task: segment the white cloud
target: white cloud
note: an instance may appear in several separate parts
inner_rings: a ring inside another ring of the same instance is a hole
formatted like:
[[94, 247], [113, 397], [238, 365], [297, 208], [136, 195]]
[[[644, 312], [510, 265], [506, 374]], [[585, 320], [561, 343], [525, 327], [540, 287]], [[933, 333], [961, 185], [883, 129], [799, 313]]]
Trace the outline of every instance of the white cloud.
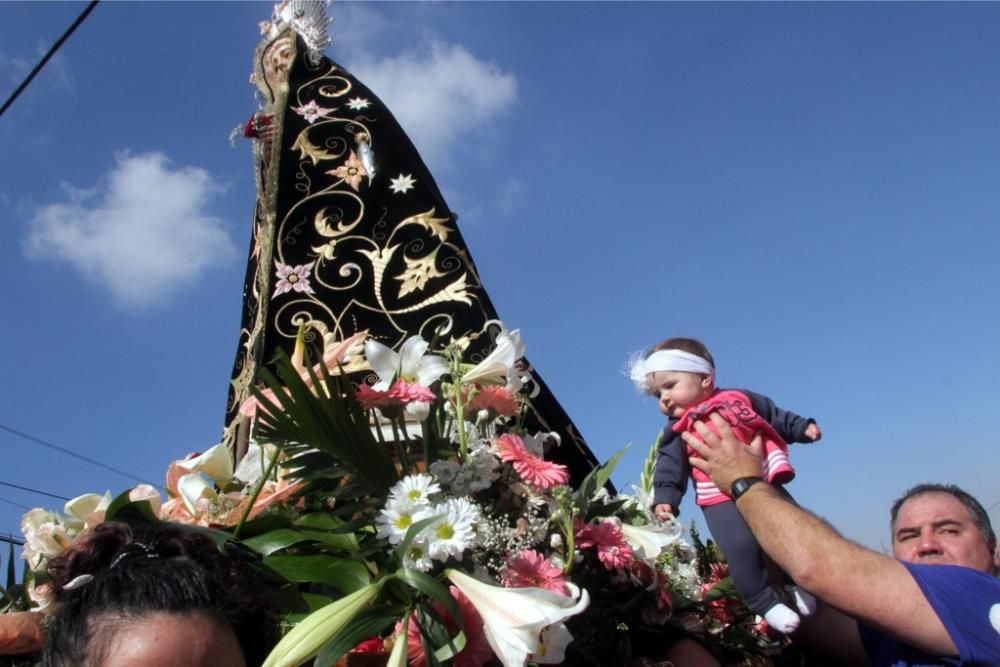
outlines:
[[[5, 73], [10, 82], [17, 85], [21, 84], [31, 70], [41, 59], [50, 47], [43, 40], [36, 41], [35, 54], [32, 61], [25, 57], [9, 57], [0, 51], [0, 73]], [[44, 83], [64, 92], [72, 92], [75, 88], [75, 81], [64, 57], [57, 52], [51, 58], [39, 74], [34, 85]]]
[[517, 81], [514, 75], [503, 71], [494, 64], [479, 60], [461, 45], [433, 41], [422, 51], [406, 52], [398, 56], [362, 61], [352, 69], [390, 108], [421, 153], [432, 163], [443, 163], [456, 141], [471, 130], [481, 127], [510, 107], [517, 97]]
[[[406, 11], [396, 14], [379, 13], [367, 6], [351, 3], [337, 6], [333, 48], [337, 58], [385, 102], [428, 163], [435, 167], [452, 166], [449, 156], [457, 143], [473, 131], [484, 127], [511, 107], [517, 98], [518, 83], [516, 76], [494, 63], [479, 59], [465, 46], [437, 39], [431, 32], [417, 28], [412, 12], [419, 11], [419, 6], [406, 6]], [[408, 47], [400, 53], [375, 55], [369, 47], [380, 44], [405, 43]]]
[[509, 214], [521, 207], [525, 194], [525, 188], [523, 182], [516, 177], [510, 177], [499, 189], [497, 193], [497, 205], [499, 210], [505, 214]]
[[166, 156], [161, 153], [116, 156], [116, 164], [98, 187], [87, 190], [64, 184], [66, 201], [48, 204], [38, 209], [31, 220], [22, 246], [29, 257], [41, 259], [53, 258], [67, 261], [86, 276], [109, 290], [117, 302], [128, 307], [142, 307], [164, 300], [180, 288], [196, 283], [205, 272], [235, 256], [235, 248], [222, 220], [208, 214], [205, 209], [210, 197], [221, 189], [204, 169], [193, 167], [172, 168]]

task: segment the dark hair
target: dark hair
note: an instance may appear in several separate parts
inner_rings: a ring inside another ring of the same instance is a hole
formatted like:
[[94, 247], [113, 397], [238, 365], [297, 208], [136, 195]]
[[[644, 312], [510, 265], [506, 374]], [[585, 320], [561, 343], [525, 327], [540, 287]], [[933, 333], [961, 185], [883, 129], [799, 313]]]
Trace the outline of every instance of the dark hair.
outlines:
[[[49, 626], [43, 656], [43, 667], [62, 667], [100, 664], [122, 624], [159, 612], [176, 613], [204, 613], [233, 628], [247, 666], [260, 665], [276, 640], [276, 624], [259, 594], [252, 569], [247, 565], [222, 553], [212, 540], [201, 534], [166, 523], [145, 527], [109, 522], [97, 526], [91, 534], [79, 541], [50, 563], [47, 570], [58, 606]], [[82, 575], [92, 576], [89, 581], [79, 579]]]
[[674, 337], [662, 341], [653, 346], [649, 351], [647, 355], [648, 356], [655, 352], [662, 350], [678, 350], [690, 353], [705, 359], [714, 369], [715, 365], [714, 360], [706, 345], [697, 339], [680, 337]]
[[987, 545], [991, 549], [995, 548], [996, 542], [996, 537], [987, 512], [979, 502], [971, 495], [957, 486], [950, 484], [925, 483], [912, 487], [893, 503], [890, 511], [891, 527], [894, 533], [899, 511], [904, 503], [916, 497], [932, 493], [941, 493], [950, 495], [959, 501], [966, 507], [973, 522], [982, 535]]

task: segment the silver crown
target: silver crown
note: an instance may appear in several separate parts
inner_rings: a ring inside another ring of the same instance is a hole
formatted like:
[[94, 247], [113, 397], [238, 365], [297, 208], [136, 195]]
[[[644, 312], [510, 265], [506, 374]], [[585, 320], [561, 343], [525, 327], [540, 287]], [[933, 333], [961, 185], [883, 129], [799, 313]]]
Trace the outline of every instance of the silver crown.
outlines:
[[311, 65], [318, 64], [326, 47], [332, 42], [328, 29], [334, 20], [326, 15], [326, 10], [330, 0], [284, 0], [274, 6], [269, 26], [266, 22], [262, 24], [263, 31], [271, 40], [289, 26], [302, 38], [308, 49], [308, 59]]

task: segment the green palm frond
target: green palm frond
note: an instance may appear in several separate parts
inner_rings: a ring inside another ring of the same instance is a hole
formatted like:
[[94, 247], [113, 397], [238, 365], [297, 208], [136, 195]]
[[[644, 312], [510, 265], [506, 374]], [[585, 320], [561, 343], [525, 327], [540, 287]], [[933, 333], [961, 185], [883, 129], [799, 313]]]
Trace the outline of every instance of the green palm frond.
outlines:
[[[318, 376], [307, 363], [308, 373], [315, 392], [302, 379], [284, 352], [279, 352], [275, 364], [277, 376], [262, 368], [261, 375], [276, 399], [270, 400], [255, 388], [254, 394], [261, 404], [255, 437], [262, 443], [273, 444], [283, 449], [290, 457], [284, 466], [297, 470], [296, 476], [317, 483], [329, 479], [342, 496], [366, 496], [385, 497], [387, 491], [400, 477], [386, 447], [377, 441], [371, 431], [366, 414], [355, 401], [348, 380], [343, 376], [333, 376], [323, 365]], [[349, 482], [345, 489], [344, 480]]]

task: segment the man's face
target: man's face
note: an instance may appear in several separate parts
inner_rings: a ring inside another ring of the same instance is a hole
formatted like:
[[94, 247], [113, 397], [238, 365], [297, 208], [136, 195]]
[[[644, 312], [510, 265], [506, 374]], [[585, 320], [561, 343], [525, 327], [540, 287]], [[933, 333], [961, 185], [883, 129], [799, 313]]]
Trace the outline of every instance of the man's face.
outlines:
[[1000, 572], [1000, 561], [994, 545], [987, 544], [982, 534], [973, 522], [968, 510], [958, 499], [947, 493], [930, 492], [911, 498], [903, 504], [898, 513], [893, 535], [893, 550], [896, 558], [911, 563], [946, 564], [960, 565], [991, 573]]

